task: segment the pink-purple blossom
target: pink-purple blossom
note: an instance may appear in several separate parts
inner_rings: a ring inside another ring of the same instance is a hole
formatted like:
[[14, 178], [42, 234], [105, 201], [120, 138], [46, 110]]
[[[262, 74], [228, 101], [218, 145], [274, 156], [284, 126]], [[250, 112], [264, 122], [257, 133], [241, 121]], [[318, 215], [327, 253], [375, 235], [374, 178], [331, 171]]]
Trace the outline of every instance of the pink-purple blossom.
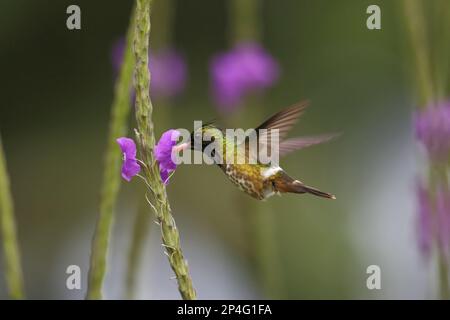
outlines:
[[416, 139], [423, 144], [429, 155], [432, 159], [439, 160], [447, 160], [450, 150], [450, 101], [447, 102], [443, 102], [436, 105], [429, 106], [429, 107], [422, 111], [417, 112], [414, 119]]
[[436, 209], [437, 227], [437, 231], [438, 241], [442, 251], [449, 255], [450, 241], [450, 194], [449, 190], [445, 190], [443, 186], [440, 186], [437, 191], [436, 200]]
[[136, 156], [136, 147], [135, 143], [132, 139], [125, 137], [121, 137], [116, 140], [119, 145], [123, 155], [123, 162], [121, 170], [121, 174], [123, 178], [127, 181], [131, 181], [132, 178], [140, 172], [141, 168], [137, 161]]
[[433, 215], [432, 202], [428, 192], [423, 184], [424, 183], [418, 183], [416, 187], [417, 211], [417, 229], [418, 243], [419, 249], [424, 257], [428, 258], [431, 252], [432, 245], [433, 241]]
[[259, 43], [245, 42], [237, 45], [230, 51], [218, 54], [212, 58], [210, 65], [210, 73], [212, 81], [212, 88], [213, 98], [222, 111], [229, 112], [235, 110], [237, 106], [241, 103], [244, 97], [253, 92], [266, 89], [274, 85], [279, 75], [279, 67], [277, 62]]
[[447, 255], [450, 255], [450, 191], [442, 184], [438, 184], [434, 192], [430, 192], [424, 184], [421, 183], [417, 185], [416, 193], [417, 203], [417, 219], [418, 241], [419, 248], [423, 256], [427, 258], [430, 256], [432, 249], [434, 243], [438, 244], [441, 251]]
[[184, 59], [181, 54], [173, 49], [166, 49], [150, 55], [149, 62], [149, 67], [152, 73], [151, 88], [154, 97], [173, 97], [182, 93], [185, 88], [187, 76], [187, 68]]
[[[169, 48], [154, 52], [149, 53], [149, 68], [151, 72], [151, 93], [153, 98], [169, 98], [177, 96], [182, 93], [185, 88], [187, 79], [187, 67], [183, 56], [179, 52], [174, 49]], [[122, 38], [117, 41], [113, 47], [111, 55], [113, 68], [117, 74], [123, 60], [125, 45], [125, 40]]]
[[170, 175], [177, 167], [176, 163], [173, 161], [172, 156], [173, 147], [177, 144], [177, 141], [180, 135], [179, 131], [171, 129], [162, 134], [162, 135], [155, 147], [154, 153], [155, 157], [158, 162], [160, 171], [160, 175], [163, 182], [166, 186], [168, 184]]

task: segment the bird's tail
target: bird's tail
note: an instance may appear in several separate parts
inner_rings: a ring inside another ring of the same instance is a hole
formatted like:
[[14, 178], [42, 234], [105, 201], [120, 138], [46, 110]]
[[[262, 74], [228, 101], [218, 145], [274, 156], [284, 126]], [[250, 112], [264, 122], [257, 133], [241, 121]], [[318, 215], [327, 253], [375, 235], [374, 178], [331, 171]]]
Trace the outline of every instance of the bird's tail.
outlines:
[[333, 195], [329, 193], [324, 192], [317, 189], [300, 183], [292, 192], [297, 193], [307, 193], [312, 194], [316, 196], [332, 199], [336, 199], [337, 198]]
[[324, 192], [312, 187], [308, 186], [304, 184], [299, 180], [295, 180], [286, 175], [282, 179], [278, 179], [274, 181], [277, 191], [281, 192], [296, 193], [300, 194], [305, 193], [313, 194], [313, 195], [330, 199], [337, 199], [334, 195]]

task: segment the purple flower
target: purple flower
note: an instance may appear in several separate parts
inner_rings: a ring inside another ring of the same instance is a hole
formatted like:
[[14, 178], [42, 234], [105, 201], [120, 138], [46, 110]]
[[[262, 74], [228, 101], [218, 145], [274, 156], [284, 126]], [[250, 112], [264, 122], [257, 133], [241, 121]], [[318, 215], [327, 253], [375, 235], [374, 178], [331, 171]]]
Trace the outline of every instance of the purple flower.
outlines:
[[433, 230], [432, 216], [433, 218], [432, 206], [430, 197], [425, 187], [422, 183], [419, 183], [416, 188], [417, 204], [417, 211], [418, 215], [417, 220], [418, 242], [419, 248], [424, 257], [428, 258], [431, 252], [432, 244]]
[[140, 172], [140, 166], [137, 162], [136, 157], [136, 147], [135, 143], [131, 138], [121, 137], [116, 140], [120, 147], [122, 151], [123, 155], [123, 163], [121, 171], [121, 174], [124, 179], [131, 182], [132, 177], [136, 175]]
[[113, 45], [111, 52], [111, 61], [113, 68], [114, 71], [116, 75], [118, 74], [124, 57], [125, 45], [125, 39], [123, 38], [119, 38]]
[[149, 67], [152, 73], [151, 81], [151, 89], [154, 97], [171, 97], [176, 96], [183, 92], [186, 83], [187, 73], [187, 68], [183, 58], [179, 53], [172, 49], [166, 49], [154, 54], [150, 54], [149, 63]]
[[450, 194], [448, 191], [444, 191], [443, 187], [439, 187], [437, 191], [436, 200], [437, 225], [437, 231], [438, 239], [440, 246], [445, 253], [449, 255], [450, 241]]
[[162, 181], [167, 186], [170, 174], [176, 169], [177, 165], [173, 162], [172, 157], [172, 151], [173, 147], [177, 144], [177, 141], [180, 135], [179, 131], [171, 129], [163, 133], [154, 150], [155, 157], [159, 164], [160, 174]]
[[426, 109], [415, 114], [415, 132], [417, 140], [423, 144], [431, 158], [438, 160], [447, 159], [450, 149], [450, 100], [449, 102], [441, 103], [435, 106], [431, 106]]
[[248, 43], [241, 43], [237, 45], [230, 51], [216, 55], [211, 61], [210, 66], [210, 71], [212, 82], [213, 97], [218, 105], [224, 111], [229, 112], [234, 110], [241, 102], [244, 97], [252, 92], [265, 89], [271, 87], [277, 79], [279, 74], [279, 69], [278, 64], [272, 56], [263, 49], [258, 43]]
[[[168, 98], [176, 96], [182, 93], [186, 85], [187, 73], [187, 67], [182, 55], [173, 49], [165, 49], [160, 51], [150, 53], [149, 58], [149, 68], [151, 72], [151, 92], [153, 98]], [[123, 59], [125, 44], [125, 40], [121, 38], [114, 44], [112, 51], [112, 64], [116, 73], [118, 73]]]

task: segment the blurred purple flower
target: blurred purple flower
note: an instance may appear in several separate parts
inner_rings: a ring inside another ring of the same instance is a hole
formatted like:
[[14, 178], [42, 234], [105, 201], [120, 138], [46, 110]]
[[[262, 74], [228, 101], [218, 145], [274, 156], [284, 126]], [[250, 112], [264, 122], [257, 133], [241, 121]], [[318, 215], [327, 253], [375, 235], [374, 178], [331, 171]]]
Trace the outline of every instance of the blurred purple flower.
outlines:
[[415, 114], [415, 132], [417, 140], [423, 144], [431, 158], [440, 160], [447, 159], [450, 149], [450, 101], [442, 103], [435, 106], [431, 106], [426, 109]]
[[237, 44], [233, 49], [227, 52], [219, 54], [213, 57], [210, 64], [210, 72], [212, 83], [213, 96], [216, 102], [222, 111], [229, 112], [233, 111], [241, 102], [244, 97], [251, 92], [266, 89], [272, 86], [278, 78], [279, 72], [279, 67], [276, 61], [263, 47], [256, 43], [248, 43]]
[[125, 39], [123, 38], [119, 38], [113, 45], [111, 52], [111, 61], [113, 68], [114, 71], [116, 75], [118, 74], [123, 60], [125, 47]]
[[416, 188], [417, 204], [417, 210], [418, 216], [417, 220], [418, 242], [419, 248], [424, 257], [428, 258], [431, 252], [432, 245], [433, 229], [432, 217], [433, 217], [432, 207], [431, 200], [429, 196], [428, 192], [425, 187], [422, 183], [418, 183]]
[[450, 195], [449, 191], [444, 191], [443, 187], [439, 187], [437, 191], [436, 205], [437, 217], [437, 232], [439, 244], [442, 249], [444, 253], [449, 254], [450, 242]]
[[171, 97], [179, 95], [184, 90], [187, 76], [187, 68], [183, 58], [180, 54], [172, 49], [166, 49], [150, 55], [149, 62], [149, 67], [152, 73], [152, 81], [151, 85], [153, 96], [158, 97]]
[[[173, 49], [165, 49], [155, 53], [150, 53], [149, 58], [149, 68], [151, 72], [151, 90], [153, 98], [167, 98], [179, 95], [185, 88], [187, 76], [187, 67], [182, 55]], [[115, 72], [118, 73], [123, 59], [125, 44], [125, 40], [122, 38], [117, 41], [113, 47], [112, 52], [112, 64]]]
[[137, 162], [136, 157], [136, 147], [135, 143], [131, 138], [121, 137], [116, 140], [120, 147], [123, 154], [123, 163], [121, 171], [121, 174], [124, 179], [131, 182], [132, 177], [136, 175], [140, 172], [140, 166]]
[[177, 144], [177, 141], [180, 135], [179, 131], [171, 129], [162, 134], [162, 135], [155, 147], [154, 153], [155, 157], [159, 164], [160, 174], [162, 180], [165, 185], [169, 184], [168, 183], [169, 177], [171, 172], [175, 171], [177, 166], [172, 160], [172, 151], [173, 147]]

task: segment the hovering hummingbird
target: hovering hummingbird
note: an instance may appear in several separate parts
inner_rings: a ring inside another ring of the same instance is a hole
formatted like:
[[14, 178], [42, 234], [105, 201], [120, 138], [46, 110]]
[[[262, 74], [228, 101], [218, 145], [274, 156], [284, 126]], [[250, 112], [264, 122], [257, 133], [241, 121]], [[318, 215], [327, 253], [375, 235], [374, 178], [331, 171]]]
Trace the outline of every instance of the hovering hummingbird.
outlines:
[[[257, 160], [257, 162], [240, 164], [236, 163], [217, 163], [222, 170], [231, 181], [243, 191], [254, 198], [260, 200], [264, 200], [275, 194], [288, 193], [295, 193], [299, 194], [308, 193], [318, 196], [331, 199], [336, 199], [334, 195], [327, 193], [306, 185], [301, 181], [290, 177], [279, 165], [265, 164]], [[277, 113], [258, 126], [255, 130], [258, 140], [264, 140], [266, 144], [270, 137], [272, 130], [276, 130], [279, 137], [279, 157], [283, 156], [291, 152], [313, 145], [322, 143], [332, 139], [337, 135], [333, 134], [328, 134], [316, 136], [285, 139], [288, 132], [298, 120], [308, 105], [308, 101], [303, 101]], [[191, 132], [191, 141], [190, 145], [191, 149], [203, 152], [211, 143], [222, 144], [224, 154], [227, 147], [235, 141], [228, 141], [224, 130], [212, 124], [206, 124], [201, 127]], [[243, 142], [239, 145], [235, 146], [233, 151], [240, 147], [248, 149], [248, 145]], [[199, 141], [200, 138], [201, 143], [196, 144], [194, 141]], [[225, 159], [226, 155], [222, 154], [222, 159]], [[249, 152], [243, 153], [248, 157]]]

